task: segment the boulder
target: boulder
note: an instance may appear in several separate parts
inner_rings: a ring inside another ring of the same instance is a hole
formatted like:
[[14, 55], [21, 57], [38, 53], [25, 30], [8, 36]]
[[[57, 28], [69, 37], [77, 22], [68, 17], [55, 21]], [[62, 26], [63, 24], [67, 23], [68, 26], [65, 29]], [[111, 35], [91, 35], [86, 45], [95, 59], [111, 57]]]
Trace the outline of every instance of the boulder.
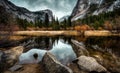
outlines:
[[73, 49], [76, 54], [77, 58], [78, 57], [82, 55], [84, 55], [89, 56], [89, 52], [86, 48], [84, 44], [81, 42], [76, 41], [78, 40], [74, 40], [72, 39], [71, 41]]
[[89, 72], [93, 71], [100, 72], [107, 72], [106, 68], [105, 68], [96, 61], [93, 57], [81, 56], [77, 58], [78, 59], [73, 62], [77, 62], [77, 63], [79, 67], [80, 68], [85, 70]]
[[71, 69], [65, 66], [58, 61], [55, 57], [55, 56], [48, 52], [47, 51], [42, 60], [44, 66], [47, 73], [73, 73]]
[[0, 65], [1, 71], [4, 70], [5, 70], [15, 65], [18, 61], [20, 55], [22, 54], [24, 47], [20, 46], [16, 47], [15, 47], [5, 51], [1, 51], [0, 54]]

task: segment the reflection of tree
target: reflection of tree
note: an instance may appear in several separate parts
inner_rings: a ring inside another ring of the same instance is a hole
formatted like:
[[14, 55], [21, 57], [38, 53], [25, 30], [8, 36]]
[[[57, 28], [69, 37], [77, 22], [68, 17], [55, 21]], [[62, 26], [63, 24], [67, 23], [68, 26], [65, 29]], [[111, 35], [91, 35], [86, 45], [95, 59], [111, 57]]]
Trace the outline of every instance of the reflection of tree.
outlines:
[[71, 42], [71, 38], [73, 37], [69, 37], [68, 40], [68, 44], [72, 43]]
[[54, 45], [55, 40], [56, 39], [52, 38], [52, 45]]
[[[117, 40], [120, 40], [119, 37], [90, 37], [86, 39], [88, 40], [85, 41], [85, 43], [87, 46], [96, 45], [100, 46], [102, 48], [110, 48], [116, 50], [114, 49], [119, 49], [119, 45], [117, 44], [120, 44], [120, 41]], [[91, 44], [91, 42], [92, 42], [92, 43]]]
[[[24, 46], [29, 49], [32, 49], [32, 48], [46, 49], [46, 50], [49, 50], [52, 49], [53, 45], [55, 45], [58, 44], [58, 42], [60, 40], [60, 38], [64, 40], [63, 43], [65, 43], [68, 42], [69, 43], [71, 41], [71, 37], [64, 37], [62, 36], [62, 37], [33, 37], [33, 38], [29, 38], [19, 41], [20, 42], [20, 45], [26, 45], [27, 44], [27, 46]], [[28, 43], [28, 44], [27, 44]]]
[[45, 44], [46, 50], [49, 50], [49, 43], [50, 45], [49, 41], [50, 43], [50, 38], [46, 37], [45, 40]]

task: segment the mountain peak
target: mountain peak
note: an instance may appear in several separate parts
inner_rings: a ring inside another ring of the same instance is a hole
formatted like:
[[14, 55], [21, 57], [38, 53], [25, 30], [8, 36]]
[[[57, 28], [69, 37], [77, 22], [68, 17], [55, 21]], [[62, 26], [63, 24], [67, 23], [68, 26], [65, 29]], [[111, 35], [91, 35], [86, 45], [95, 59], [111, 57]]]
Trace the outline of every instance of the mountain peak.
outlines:
[[87, 16], [92, 15], [97, 15], [101, 13], [106, 12], [112, 11], [117, 8], [120, 8], [120, 0], [78, 0], [77, 4], [74, 9], [71, 16], [74, 18], [72, 19], [73, 21], [79, 19], [81, 19]]
[[44, 22], [45, 18], [45, 14], [47, 13], [49, 17], [50, 22], [51, 21], [53, 17], [53, 15], [52, 11], [47, 9], [47, 10], [38, 11], [34, 12], [32, 12], [27, 9], [23, 7], [19, 7], [15, 5], [11, 2], [8, 0], [0, 0], [0, 6], [1, 6], [5, 9], [7, 13], [11, 13], [14, 17], [17, 17], [21, 19], [25, 19], [30, 22], [30, 21], [34, 22], [36, 19], [41, 20], [43, 20]]

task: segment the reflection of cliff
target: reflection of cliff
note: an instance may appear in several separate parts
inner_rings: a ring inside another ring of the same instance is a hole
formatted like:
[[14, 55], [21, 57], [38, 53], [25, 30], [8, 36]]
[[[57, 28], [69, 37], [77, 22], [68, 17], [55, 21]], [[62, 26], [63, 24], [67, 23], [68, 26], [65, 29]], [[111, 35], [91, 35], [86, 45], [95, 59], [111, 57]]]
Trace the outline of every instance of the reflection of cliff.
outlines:
[[51, 49], [54, 42], [55, 41], [50, 40], [52, 39], [48, 37], [36, 37], [38, 38], [34, 37], [32, 38], [28, 38], [20, 41], [20, 43], [26, 47], [27, 48], [26, 52], [27, 51], [32, 48], [37, 48], [44, 49], [48, 50]]
[[[19, 41], [20, 43], [19, 44], [23, 45], [28, 49], [24, 50], [27, 51], [32, 48], [37, 48], [47, 50], [49, 50], [53, 48], [53, 44], [54, 45], [59, 41], [60, 37], [56, 37], [58, 36], [54, 37], [37, 37], [29, 38]], [[70, 42], [71, 38], [72, 37], [62, 37], [60, 38], [64, 39], [65, 43], [66, 41]]]

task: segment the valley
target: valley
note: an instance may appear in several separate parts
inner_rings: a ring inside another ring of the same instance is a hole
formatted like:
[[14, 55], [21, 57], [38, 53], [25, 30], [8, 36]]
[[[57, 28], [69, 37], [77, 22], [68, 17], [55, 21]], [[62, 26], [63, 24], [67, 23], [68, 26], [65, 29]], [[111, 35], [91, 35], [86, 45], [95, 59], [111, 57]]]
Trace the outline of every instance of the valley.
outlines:
[[18, 0], [20, 1], [14, 0], [0, 0], [0, 73], [120, 73], [120, 46], [119, 48], [120, 42], [120, 0], [34, 0]]

